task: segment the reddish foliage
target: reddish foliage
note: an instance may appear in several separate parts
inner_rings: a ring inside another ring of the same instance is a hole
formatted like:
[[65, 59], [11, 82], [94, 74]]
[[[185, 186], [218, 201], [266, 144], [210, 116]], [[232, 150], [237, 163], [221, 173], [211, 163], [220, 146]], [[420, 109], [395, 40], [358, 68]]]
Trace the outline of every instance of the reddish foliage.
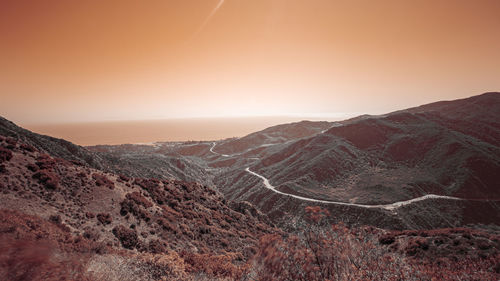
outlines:
[[57, 162], [53, 158], [46, 154], [41, 154], [37, 159], [36, 164], [40, 169], [45, 170], [51, 170], [55, 167]]
[[84, 271], [80, 262], [73, 258], [69, 260], [59, 260], [56, 258], [54, 245], [48, 241], [26, 240], [17, 240], [0, 238], [0, 279], [13, 281], [36, 280], [90, 280], [83, 276]]
[[87, 177], [87, 173], [86, 175], [85, 171], [80, 171], [82, 172], [78, 172], [76, 175], [76, 177], [80, 178], [81, 179], [85, 178]]
[[425, 251], [429, 249], [429, 245], [428, 241], [422, 238], [417, 238], [419, 239], [414, 239], [409, 242], [406, 248], [406, 253], [411, 256], [413, 256], [417, 254], [418, 252], [423, 250]]
[[163, 242], [159, 240], [151, 240], [149, 243], [148, 248], [149, 252], [158, 254], [166, 252], [166, 244]]
[[113, 189], [115, 188], [114, 184], [115, 183], [110, 180], [104, 175], [98, 174], [99, 173], [96, 173], [92, 174], [92, 176], [93, 180], [94, 179], [97, 186], [104, 186], [110, 188], [108, 189]]
[[153, 206], [154, 205], [150, 202], [138, 192], [136, 190], [135, 192], [129, 193], [126, 196], [126, 198], [133, 201], [139, 205], [141, 205], [145, 207], [145, 208], [149, 208]]
[[13, 155], [11, 151], [5, 148], [1, 147], [0, 148], [0, 163], [2, 163], [10, 160], [11, 158], [12, 160]]
[[311, 220], [315, 223], [319, 223], [322, 219], [328, 216], [329, 216], [329, 211], [318, 206], [307, 206], [305, 209], [307, 216], [307, 218]]
[[164, 189], [160, 188], [160, 184], [161, 182], [157, 179], [134, 179], [134, 184], [138, 185], [143, 189], [147, 191], [153, 200], [157, 203], [161, 205], [165, 203], [167, 199], [167, 194]]
[[157, 222], [162, 228], [162, 229], [170, 232], [177, 233], [178, 231], [177, 226], [171, 223], [167, 220], [163, 218], [159, 218], [157, 221]]
[[88, 229], [84, 231], [83, 236], [85, 238], [89, 240], [96, 241], [98, 240], [100, 236], [99, 232], [96, 231], [92, 229]]
[[152, 215], [144, 208], [148, 208], [152, 206], [152, 204], [138, 192], [134, 192], [126, 195], [126, 199], [123, 200], [120, 204], [121, 208], [119, 213], [123, 216], [127, 215], [128, 213], [132, 213], [136, 218], [141, 219], [147, 222], [151, 221]]
[[[251, 262], [252, 266], [251, 270], [245, 277], [256, 280], [427, 280], [498, 280], [499, 254], [495, 253], [478, 257], [467, 255], [460, 259], [449, 258], [437, 255], [431, 258], [419, 259], [407, 257], [400, 253], [392, 253], [377, 245], [378, 243], [395, 245], [395, 239], [404, 232], [395, 232], [386, 234], [381, 237], [371, 229], [365, 228], [349, 229], [342, 225], [335, 225], [329, 230], [316, 223], [305, 227], [300, 233], [286, 237], [275, 234], [262, 237], [256, 254]], [[405, 234], [414, 234], [403, 237], [411, 237], [406, 248], [411, 255], [416, 255], [410, 251], [417, 252], [430, 252], [429, 238], [434, 235], [433, 231], [410, 231]], [[309, 208], [309, 212], [315, 215], [321, 213], [320, 208]], [[471, 233], [455, 230], [460, 233]], [[484, 244], [482, 248], [490, 248]]]
[[120, 174], [118, 179], [124, 182], [129, 182], [130, 180], [130, 178], [129, 177], [122, 174]]
[[131, 249], [135, 248], [138, 244], [139, 241], [138, 238], [136, 231], [125, 227], [121, 225], [120, 225], [112, 229], [113, 234], [119, 239], [121, 243], [124, 248]]
[[21, 143], [20, 146], [21, 149], [29, 152], [36, 152], [37, 150], [36, 148], [32, 146], [27, 144]]
[[393, 239], [397, 241], [402, 245], [401, 249], [402, 253], [422, 259], [432, 259], [437, 256], [445, 257], [454, 260], [473, 257], [475, 258], [492, 256], [500, 253], [500, 243], [498, 235], [491, 234], [477, 230], [462, 228], [449, 228], [448, 229], [418, 230], [393, 231], [383, 235], [379, 238], [379, 243], [384, 244], [382, 239]]
[[62, 223], [62, 219], [61, 219], [60, 215], [52, 215], [49, 217], [49, 221], [50, 221], [56, 224], [60, 224]]
[[379, 239], [380, 244], [384, 244], [386, 245], [391, 244], [395, 242], [395, 237], [393, 235], [389, 234], [384, 234], [386, 235], [381, 236]]
[[56, 190], [58, 188], [60, 179], [57, 175], [50, 171], [46, 170], [41, 170], [39, 171], [33, 175], [33, 178], [38, 179], [39, 182], [47, 188], [52, 190]]
[[198, 273], [202, 272], [209, 275], [209, 276], [229, 278], [233, 280], [239, 280], [247, 267], [243, 267], [236, 266], [231, 262], [234, 257], [227, 255], [214, 255], [204, 254], [188, 253], [184, 252], [181, 256], [183, 257], [186, 267], [186, 271], [192, 273]]
[[84, 276], [86, 270], [84, 268], [87, 258], [84, 253], [96, 252], [102, 245], [72, 236], [69, 232], [54, 224], [37, 217], [6, 210], [0, 210], [0, 280], [91, 280]]
[[97, 218], [99, 222], [100, 222], [104, 225], [110, 224], [112, 222], [112, 218], [110, 214], [106, 213], [99, 213], [98, 215], [97, 213]]
[[10, 137], [6, 137], [8, 138], [5, 138], [6, 143], [12, 145], [17, 145], [17, 139]]
[[35, 172], [39, 170], [39, 167], [37, 165], [29, 163], [29, 164], [26, 165], [26, 166], [28, 169], [29, 170], [33, 172]]

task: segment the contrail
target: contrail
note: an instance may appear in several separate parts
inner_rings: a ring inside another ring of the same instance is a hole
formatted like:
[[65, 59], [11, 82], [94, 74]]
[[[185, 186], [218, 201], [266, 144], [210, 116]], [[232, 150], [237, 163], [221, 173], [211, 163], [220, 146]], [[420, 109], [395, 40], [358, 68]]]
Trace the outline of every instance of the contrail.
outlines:
[[211, 12], [205, 20], [201, 25], [198, 30], [194, 33], [193, 38], [197, 36], [205, 27], [209, 22], [213, 16], [217, 13], [218, 9], [222, 6], [225, 0], [219, 0], [218, 4], [216, 6]]

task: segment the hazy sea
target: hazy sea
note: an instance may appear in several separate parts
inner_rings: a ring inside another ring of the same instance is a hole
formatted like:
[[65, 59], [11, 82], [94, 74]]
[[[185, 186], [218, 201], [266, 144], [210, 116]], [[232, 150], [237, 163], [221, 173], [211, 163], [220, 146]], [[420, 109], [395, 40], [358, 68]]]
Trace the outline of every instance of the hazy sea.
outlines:
[[246, 118], [204, 118], [159, 120], [127, 121], [98, 122], [80, 123], [40, 124], [19, 124], [22, 126], [34, 132], [68, 140], [77, 144], [84, 146], [103, 144], [148, 143], [162, 141], [217, 140], [234, 137], [241, 137], [253, 132], [261, 130], [271, 126], [286, 123], [295, 122], [303, 120], [315, 120], [334, 121], [334, 119], [330, 119], [295, 117], [250, 117]]

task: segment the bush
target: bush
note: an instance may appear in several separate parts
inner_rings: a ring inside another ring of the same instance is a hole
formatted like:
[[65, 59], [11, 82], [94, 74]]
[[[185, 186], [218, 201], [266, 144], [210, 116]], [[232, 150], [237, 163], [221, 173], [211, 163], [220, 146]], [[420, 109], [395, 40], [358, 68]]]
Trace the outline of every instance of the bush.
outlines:
[[21, 145], [20, 143], [20, 148], [24, 150], [30, 152], [34, 152], [38, 150], [34, 147], [30, 145], [22, 143]]
[[382, 244], [387, 245], [391, 244], [395, 242], [395, 238], [394, 235], [388, 234], [384, 235], [379, 238], [379, 243]]
[[148, 251], [152, 253], [158, 254], [166, 252], [166, 245], [165, 243], [158, 240], [151, 240], [149, 243], [148, 247]]
[[12, 159], [13, 155], [11, 151], [5, 148], [1, 147], [0, 148], [0, 164], [4, 162], [9, 161]]
[[53, 172], [46, 170], [41, 170], [39, 171], [33, 175], [33, 178], [38, 179], [39, 183], [43, 185], [48, 189], [55, 190], [58, 188], [59, 184], [59, 177], [55, 174]]
[[122, 174], [119, 175], [119, 180], [123, 181], [124, 182], [129, 182], [130, 180], [130, 178], [129, 177]]
[[94, 179], [97, 186], [104, 186], [110, 188], [108, 189], [113, 189], [115, 188], [114, 183], [110, 180], [104, 175], [98, 174], [99, 173], [95, 173], [93, 174], [92, 175], [93, 180]]
[[112, 218], [110, 214], [106, 213], [99, 213], [98, 215], [97, 213], [97, 218], [99, 222], [100, 222], [104, 225], [110, 224], [112, 222]]
[[138, 192], [136, 190], [135, 192], [129, 193], [126, 196], [126, 198], [133, 201], [138, 204], [143, 206], [146, 208], [152, 207], [153, 206], [151, 202], [149, 201]]
[[134, 192], [126, 195], [126, 199], [123, 200], [120, 204], [121, 208], [119, 213], [123, 216], [125, 216], [129, 213], [133, 214], [136, 218], [141, 219], [147, 222], [151, 220], [152, 216], [148, 211], [144, 209], [144, 207], [148, 208], [152, 206], [152, 203], [142, 196], [137, 192]]
[[139, 242], [138, 237], [136, 231], [125, 227], [121, 225], [120, 225], [112, 229], [113, 234], [118, 238], [124, 248], [131, 249], [135, 248]]
[[67, 256], [62, 260], [56, 251], [56, 245], [47, 241], [41, 240], [21, 239], [15, 240], [2, 237], [0, 240], [0, 280], [19, 281], [23, 281], [27, 280], [34, 281], [78, 280], [90, 280], [84, 274], [83, 264], [74, 256]]
[[[386, 234], [380, 237], [378, 233], [367, 228], [357, 228], [349, 229], [341, 224], [333, 226], [329, 229], [321, 224], [324, 217], [328, 213], [317, 207], [311, 207], [306, 210], [310, 217], [311, 224], [303, 224], [299, 231], [293, 235], [284, 236], [277, 234], [266, 235], [261, 238], [256, 255], [249, 262], [249, 270], [244, 274], [247, 280], [322, 280], [444, 280], [499, 280], [497, 274], [499, 254], [482, 257], [464, 256], [460, 259], [447, 258], [436, 256], [426, 259], [422, 258], [416, 259], [417, 253], [429, 251], [429, 244], [427, 238], [423, 237], [410, 236], [406, 251], [410, 257], [403, 254], [386, 251], [380, 244], [394, 244], [395, 234]], [[427, 232], [423, 235], [428, 236], [432, 234]], [[411, 231], [405, 234], [410, 235]]]
[[28, 164], [26, 165], [27, 169], [33, 172], [37, 172], [39, 169], [39, 167], [37, 165], [33, 164], [29, 163], [31, 164]]
[[36, 162], [34, 163], [42, 170], [52, 170], [56, 165], [56, 161], [46, 154], [43, 154], [38, 157]]

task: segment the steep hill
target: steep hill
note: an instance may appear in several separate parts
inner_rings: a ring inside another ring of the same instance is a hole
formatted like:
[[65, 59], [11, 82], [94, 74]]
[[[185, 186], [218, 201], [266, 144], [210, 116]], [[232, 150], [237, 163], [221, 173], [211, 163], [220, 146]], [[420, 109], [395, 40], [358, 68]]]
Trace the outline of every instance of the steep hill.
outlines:
[[[440, 102], [378, 116], [363, 116], [331, 124], [331, 128], [311, 136], [272, 146], [252, 156], [255, 160], [246, 167], [268, 179], [270, 184], [280, 192], [308, 198], [329, 201], [371, 205], [384, 204], [408, 200], [429, 194], [458, 197], [465, 200], [441, 203], [441, 199], [423, 201], [404, 208], [419, 208], [410, 213], [420, 213], [459, 214], [452, 221], [460, 223], [473, 223], [474, 220], [462, 220], [463, 217], [471, 217], [476, 207], [482, 209], [483, 216], [476, 216], [477, 222], [500, 224], [500, 204], [500, 147], [497, 146], [500, 134], [499, 120], [495, 116], [500, 116], [500, 93], [488, 93], [457, 101]], [[290, 212], [297, 204], [307, 204], [299, 200], [284, 196], [265, 188], [261, 179], [245, 171], [244, 166], [229, 168], [214, 181], [230, 200], [247, 200], [254, 203], [268, 214]], [[387, 216], [383, 210], [362, 210], [373, 214], [362, 219], [364, 224], [371, 221], [380, 226], [393, 224], [403, 227], [429, 227], [428, 223], [418, 223], [426, 220], [432, 222], [431, 215], [422, 215], [423, 219], [414, 216], [410, 221], [401, 208], [396, 216]], [[355, 223], [360, 212], [358, 207], [326, 204], [344, 217], [353, 217], [347, 220]], [[444, 227], [451, 218], [442, 219], [438, 218], [433, 222]], [[488, 217], [486, 209], [494, 215]], [[456, 210], [466, 210], [462, 215]], [[445, 205], [448, 211], [439, 209]]]
[[[134, 178], [108, 173], [83, 165], [77, 165], [64, 159], [54, 157], [18, 139], [0, 136], [0, 249], [6, 238], [7, 248], [24, 242], [18, 239], [43, 239], [52, 245], [56, 243], [59, 250], [68, 255], [86, 255], [87, 265], [96, 267], [96, 274], [110, 266], [120, 266], [121, 258], [126, 257], [119, 251], [126, 250], [145, 255], [150, 254], [177, 255], [181, 265], [199, 268], [212, 259], [222, 263], [218, 266], [241, 263], [253, 256], [259, 239], [263, 234], [278, 232], [263, 215], [250, 204], [244, 202], [229, 204], [219, 192], [212, 187], [171, 179], [152, 179]], [[214, 276], [232, 272], [214, 272]]]
[[88, 165], [93, 168], [102, 169], [107, 166], [104, 162], [97, 154], [93, 153], [82, 147], [65, 140], [52, 137], [51, 136], [41, 135], [20, 127], [8, 120], [0, 116], [0, 135], [3, 136], [22, 140], [23, 143], [30, 145], [41, 151], [66, 160]]

